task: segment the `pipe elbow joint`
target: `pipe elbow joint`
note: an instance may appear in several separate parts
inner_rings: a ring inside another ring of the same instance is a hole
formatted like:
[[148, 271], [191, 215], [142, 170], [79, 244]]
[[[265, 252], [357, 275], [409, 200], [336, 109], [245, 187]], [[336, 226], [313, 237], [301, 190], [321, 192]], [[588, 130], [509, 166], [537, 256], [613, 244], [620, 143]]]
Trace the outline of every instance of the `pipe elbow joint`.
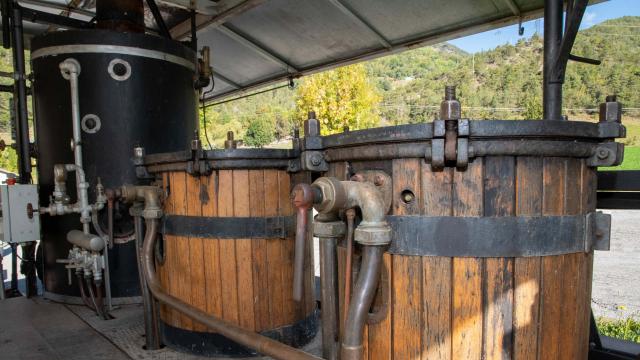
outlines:
[[382, 193], [373, 184], [365, 182], [347, 181], [341, 181], [332, 177], [324, 177], [315, 181], [312, 186], [317, 194], [317, 200], [314, 206], [319, 213], [328, 213], [343, 209], [347, 209], [356, 207], [360, 208], [362, 215], [362, 221], [354, 232], [354, 240], [364, 245], [388, 245], [391, 241], [391, 229], [385, 218], [387, 210]]
[[142, 213], [143, 218], [148, 219], [158, 219], [162, 217], [163, 213], [161, 206], [161, 197], [162, 193], [160, 188], [153, 186], [145, 186], [123, 185], [120, 190], [121, 197], [125, 202], [132, 203], [139, 201], [145, 204]]

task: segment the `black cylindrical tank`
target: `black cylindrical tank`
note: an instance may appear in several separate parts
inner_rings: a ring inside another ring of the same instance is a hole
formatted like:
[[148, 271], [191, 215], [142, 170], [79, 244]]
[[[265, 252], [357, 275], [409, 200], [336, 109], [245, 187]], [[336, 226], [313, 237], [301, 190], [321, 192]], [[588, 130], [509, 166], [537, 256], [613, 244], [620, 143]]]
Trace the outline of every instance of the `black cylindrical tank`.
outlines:
[[[80, 116], [82, 120], [83, 163], [90, 186], [90, 203], [95, 200], [94, 188], [98, 177], [107, 189], [127, 183], [140, 184], [133, 162], [133, 148], [139, 146], [151, 153], [184, 150], [194, 136], [197, 123], [197, 94], [193, 87], [196, 68], [196, 57], [193, 51], [177, 42], [150, 35], [97, 30], [53, 32], [33, 39], [31, 53], [33, 75], [33, 94], [35, 105], [38, 182], [40, 186], [40, 203], [46, 207], [54, 187], [53, 166], [60, 163], [73, 163], [73, 153], [70, 147], [72, 132], [70, 84], [61, 75], [59, 64], [66, 59], [73, 58], [80, 63], [79, 88]], [[65, 240], [68, 230], [81, 228], [78, 214], [52, 216], [42, 215], [43, 280], [46, 296], [68, 301], [79, 294], [75, 283], [69, 287], [64, 265], [55, 263], [57, 259], [66, 258], [71, 245]], [[117, 205], [115, 211], [115, 246], [109, 252], [112, 297], [126, 298], [140, 295], [133, 237], [133, 223], [126, 207]], [[106, 209], [98, 217], [103, 230], [107, 230]], [[68, 193], [75, 199], [75, 182], [70, 175]]]

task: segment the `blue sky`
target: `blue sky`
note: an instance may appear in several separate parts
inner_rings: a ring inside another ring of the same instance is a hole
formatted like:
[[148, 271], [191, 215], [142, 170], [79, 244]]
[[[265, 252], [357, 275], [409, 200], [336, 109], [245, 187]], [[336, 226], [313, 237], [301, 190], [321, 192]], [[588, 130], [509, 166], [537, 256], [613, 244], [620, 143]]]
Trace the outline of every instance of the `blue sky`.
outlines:
[[[523, 24], [525, 30], [522, 37], [518, 36], [518, 26], [514, 25], [473, 35], [450, 41], [454, 45], [470, 53], [492, 49], [500, 45], [507, 43], [515, 44], [520, 38], [525, 38], [529, 37], [536, 32], [543, 33], [543, 19], [537, 19]], [[612, 0], [590, 6], [586, 10], [581, 27], [581, 29], [587, 28], [609, 19], [625, 16], [640, 16], [640, 0]]]

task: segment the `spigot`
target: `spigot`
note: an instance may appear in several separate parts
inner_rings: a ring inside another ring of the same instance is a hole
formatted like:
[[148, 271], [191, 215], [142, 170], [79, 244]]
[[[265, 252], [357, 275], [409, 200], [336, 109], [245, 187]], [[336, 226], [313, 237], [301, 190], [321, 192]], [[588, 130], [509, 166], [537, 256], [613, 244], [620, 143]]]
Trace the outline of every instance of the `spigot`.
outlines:
[[314, 192], [310, 185], [306, 184], [298, 184], [293, 188], [291, 196], [293, 204], [296, 208], [296, 235], [295, 240], [293, 286], [293, 297], [294, 301], [301, 301], [303, 296], [304, 250], [306, 243], [307, 223], [308, 217], [307, 213], [314, 203]]

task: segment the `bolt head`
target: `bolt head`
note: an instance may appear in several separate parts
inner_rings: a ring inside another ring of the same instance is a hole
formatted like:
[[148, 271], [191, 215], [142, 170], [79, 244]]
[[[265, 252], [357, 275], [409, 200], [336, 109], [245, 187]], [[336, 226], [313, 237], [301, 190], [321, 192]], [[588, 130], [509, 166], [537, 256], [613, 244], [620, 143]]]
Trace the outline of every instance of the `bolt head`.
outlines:
[[374, 177], [374, 183], [376, 186], [380, 186], [384, 185], [385, 181], [385, 178], [379, 174]]
[[609, 156], [609, 152], [605, 149], [598, 149], [597, 152], [597, 156], [600, 160], [604, 160], [605, 159]]

